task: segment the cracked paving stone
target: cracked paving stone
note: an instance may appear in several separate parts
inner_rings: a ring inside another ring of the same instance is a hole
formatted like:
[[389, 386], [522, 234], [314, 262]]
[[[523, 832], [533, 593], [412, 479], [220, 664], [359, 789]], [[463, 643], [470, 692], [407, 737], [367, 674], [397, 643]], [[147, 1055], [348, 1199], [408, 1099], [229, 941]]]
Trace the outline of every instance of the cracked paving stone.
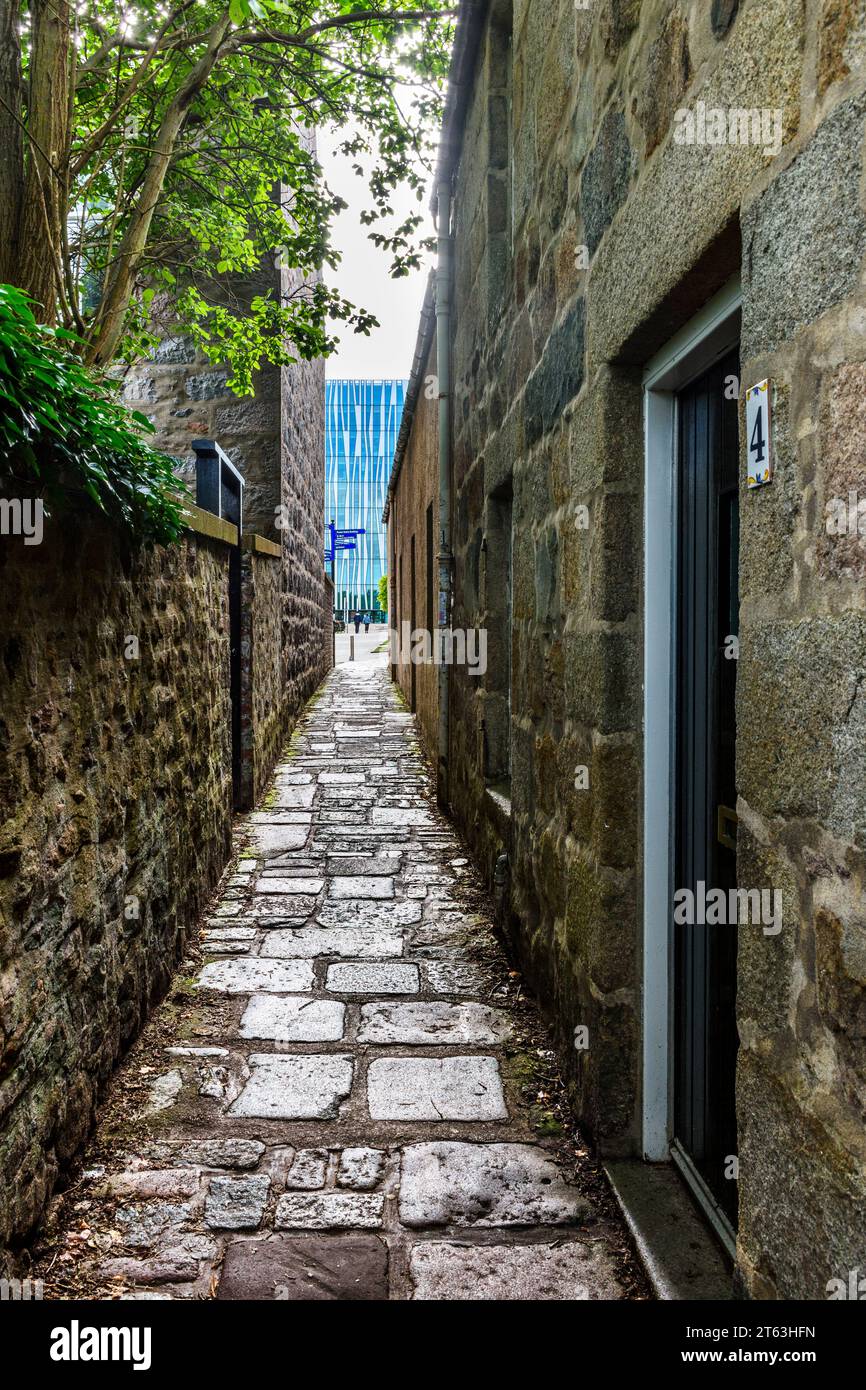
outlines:
[[379, 959], [402, 956], [404, 946], [404, 938], [402, 930], [306, 927], [301, 929], [273, 930], [268, 933], [260, 952], [260, 957], [295, 958], [312, 958], [333, 956], [357, 959]]
[[268, 1054], [254, 1054], [248, 1059], [253, 1073], [240, 1095], [229, 1110], [230, 1115], [280, 1119], [329, 1119], [338, 1116], [341, 1102], [347, 1098], [351, 1089], [354, 1068], [351, 1056], [333, 1055], [307, 1055], [291, 1056]]
[[511, 1026], [507, 1016], [492, 1007], [478, 1003], [417, 1002], [413, 1003], [377, 1003], [362, 1005], [358, 1042], [380, 1044], [450, 1045], [481, 1046], [499, 1043], [510, 1036]]
[[241, 1020], [240, 1035], [247, 1038], [285, 1042], [315, 1042], [338, 1041], [344, 1037], [346, 1006], [334, 1000], [318, 1000], [308, 997], [284, 997], [271, 994], [252, 995]]
[[265, 1175], [248, 1175], [241, 1177], [224, 1177], [216, 1176], [211, 1178], [204, 1211], [205, 1224], [214, 1230], [221, 1229], [231, 1230], [258, 1229], [262, 1220], [270, 1187], [270, 1178]]
[[365, 963], [336, 963], [327, 968], [326, 988], [335, 993], [358, 994], [413, 994], [419, 991], [419, 970], [417, 964], [405, 962]]
[[244, 926], [206, 929], [203, 933], [204, 944], [211, 948], [215, 942], [236, 942], [249, 943], [256, 939], [256, 927]]
[[283, 1195], [278, 1201], [275, 1218], [275, 1229], [372, 1229], [381, 1227], [383, 1223], [384, 1197], [377, 1194], [340, 1192], [315, 1193], [290, 1192]]
[[313, 985], [313, 966], [306, 960], [283, 961], [260, 958], [244, 958], [211, 962], [204, 967], [198, 978], [198, 987], [229, 993], [256, 993], [260, 992], [289, 993], [308, 991]]
[[344, 1235], [272, 1236], [266, 1239], [229, 1243], [217, 1295], [217, 1300], [346, 1301], [385, 1301], [388, 1297], [388, 1251], [384, 1241], [374, 1236]]
[[480, 1227], [573, 1224], [588, 1218], [591, 1209], [575, 1187], [566, 1182], [553, 1159], [536, 1145], [510, 1143], [477, 1144], [445, 1141], [405, 1146], [403, 1152], [399, 1206], [400, 1222], [411, 1227], [458, 1225]]
[[367, 1084], [369, 1113], [374, 1120], [499, 1120], [508, 1118], [497, 1061], [494, 1057], [458, 1057], [439, 1058], [392, 1058], [376, 1059], [370, 1063]]
[[579, 1242], [482, 1246], [445, 1242], [428, 1242], [414, 1247], [409, 1261], [415, 1300], [566, 1301], [594, 1299], [610, 1300], [623, 1297], [610, 1256], [600, 1245], [589, 1247]]
[[242, 909], [243, 918], [255, 918], [259, 926], [266, 926], [281, 922], [304, 922], [315, 912], [317, 898], [309, 895], [272, 894], [257, 891], [255, 895], [247, 900]]

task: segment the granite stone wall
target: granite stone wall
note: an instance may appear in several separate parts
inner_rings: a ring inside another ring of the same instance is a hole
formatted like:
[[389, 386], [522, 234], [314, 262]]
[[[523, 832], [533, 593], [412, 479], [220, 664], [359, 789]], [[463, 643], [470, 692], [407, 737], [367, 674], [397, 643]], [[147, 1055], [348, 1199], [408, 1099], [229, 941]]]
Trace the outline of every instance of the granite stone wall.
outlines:
[[7, 537], [0, 548], [0, 1117], [0, 1249], [21, 1238], [35, 1224], [58, 1176], [89, 1130], [96, 1103], [113, 1067], [165, 990], [188, 935], [220, 875], [229, 849], [232, 811], [229, 663], [227, 527], [202, 519], [211, 536], [190, 531], [176, 548], [132, 551], [91, 515], [72, 524], [47, 522], [43, 544], [29, 548]]
[[283, 697], [281, 555], [280, 547], [256, 535], [244, 536], [241, 563], [241, 768], [240, 805], [247, 809], [255, 805], [263, 793], [285, 741], [289, 722], [287, 704]]
[[[389, 528], [389, 590], [391, 597], [388, 629], [396, 635], [396, 662], [392, 667], [392, 676], [399, 684], [410, 707], [417, 713], [419, 733], [427, 756], [435, 764], [438, 758], [438, 670], [435, 665], [411, 662], [411, 644], [405, 640], [406, 624], [418, 630], [437, 633], [439, 513], [437, 436], [438, 398], [421, 385], [412, 427], [390, 505]], [[435, 337], [424, 363], [424, 382], [436, 378]], [[414, 537], [415, 571], [413, 592], [411, 559]], [[428, 588], [428, 565], [432, 565], [432, 593]], [[433, 521], [428, 529], [428, 511]], [[428, 538], [433, 542], [428, 552]]]
[[[235, 528], [198, 513], [199, 530], [176, 549], [132, 554], [87, 517], [71, 532], [49, 528], [41, 548], [18, 549], [7, 539], [0, 555], [0, 720], [5, 742], [0, 755], [0, 1172], [15, 1175], [0, 1192], [0, 1248], [21, 1238], [35, 1222], [61, 1170], [85, 1136], [106, 1077], [166, 987], [182, 946], [226, 860], [233, 808], [229, 661], [228, 554]], [[191, 440], [201, 437], [217, 439], [246, 480], [241, 567], [241, 775], [237, 805], [248, 809], [260, 797], [298, 715], [331, 666], [332, 603], [323, 566], [324, 452], [324, 366], [321, 362], [259, 372], [253, 398], [238, 398], [227, 386], [227, 372], [202, 360], [188, 340], [167, 334], [152, 361], [138, 366], [125, 378], [125, 400], [151, 417], [159, 446], [179, 458], [178, 471], [194, 492]], [[281, 284], [288, 273], [268, 266], [233, 292], [241, 297]], [[139, 638], [140, 659], [124, 659], [126, 635]]]
[[[863, 457], [866, 344], [864, 157], [866, 21], [861, 7], [832, 0], [752, 0], [707, 4], [493, 0], [488, 9], [455, 179], [455, 288], [453, 445], [454, 627], [489, 627], [490, 670], [483, 684], [456, 668], [451, 681], [450, 785], [453, 808], [490, 880], [509, 886], [511, 939], [557, 1025], [577, 1109], [605, 1154], [641, 1153], [643, 494], [642, 370], [649, 359], [737, 272], [743, 284], [741, 388], [765, 377], [772, 379], [777, 479], [759, 492], [746, 491], [744, 426], [741, 422], [740, 657], [738, 671], [738, 881], [772, 884], [784, 893], [784, 930], [776, 937], [742, 933], [738, 981], [739, 1283], [753, 1297], [825, 1298], [827, 1281], [863, 1264], [866, 1236], [866, 860], [866, 593], [861, 533], [828, 534], [827, 504], [866, 491]], [[679, 144], [675, 113], [698, 105], [770, 112], [772, 141]], [[503, 626], [501, 577], [490, 541], [507, 523], [512, 537], [511, 627]], [[508, 679], [510, 767], [491, 778], [488, 752]], [[589, 1027], [590, 1050], [574, 1050], [575, 1026]], [[575, 787], [579, 766], [588, 768], [591, 795]]]

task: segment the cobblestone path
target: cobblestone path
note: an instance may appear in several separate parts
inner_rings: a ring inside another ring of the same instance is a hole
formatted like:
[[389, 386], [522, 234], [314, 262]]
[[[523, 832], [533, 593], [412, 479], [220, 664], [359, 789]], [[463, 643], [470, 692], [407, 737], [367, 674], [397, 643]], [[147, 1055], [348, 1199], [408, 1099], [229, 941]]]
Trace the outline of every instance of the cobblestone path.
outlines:
[[115, 1078], [81, 1176], [56, 1204], [38, 1253], [48, 1297], [276, 1299], [567, 1299], [629, 1297], [639, 1287], [621, 1229], [586, 1198], [587, 1184], [573, 1182], [574, 1145], [563, 1144], [532, 1068], [553, 1065], [518, 1005], [519, 991], [485, 920], [482, 895], [454, 833], [431, 805], [429, 776], [417, 750], [411, 716], [402, 711], [381, 663], [338, 667], [303, 720], [264, 807], [243, 822], [235, 859], [208, 920], [192, 975], [179, 979]]

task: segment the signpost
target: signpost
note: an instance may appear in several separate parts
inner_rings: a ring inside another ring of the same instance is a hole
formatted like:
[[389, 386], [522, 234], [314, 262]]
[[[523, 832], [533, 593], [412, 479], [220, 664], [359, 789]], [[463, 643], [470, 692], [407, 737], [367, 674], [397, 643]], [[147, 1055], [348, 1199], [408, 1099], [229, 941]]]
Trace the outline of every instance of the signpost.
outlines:
[[366, 528], [337, 528], [333, 517], [327, 528], [329, 539], [324, 551], [325, 562], [330, 563], [332, 584], [334, 589], [334, 601], [336, 601], [336, 587], [335, 564], [337, 553], [357, 551], [357, 536], [366, 535]]

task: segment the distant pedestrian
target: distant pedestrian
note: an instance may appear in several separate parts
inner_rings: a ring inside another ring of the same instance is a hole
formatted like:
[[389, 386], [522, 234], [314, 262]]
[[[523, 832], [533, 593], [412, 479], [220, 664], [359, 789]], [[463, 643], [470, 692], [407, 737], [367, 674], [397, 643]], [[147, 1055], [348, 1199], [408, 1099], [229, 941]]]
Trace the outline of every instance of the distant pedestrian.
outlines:
[[354, 615], [354, 625], [355, 633], [358, 634], [360, 629], [361, 616], [359, 612]]
[[370, 621], [370, 614], [365, 613], [363, 618], [365, 634], [369, 633]]

